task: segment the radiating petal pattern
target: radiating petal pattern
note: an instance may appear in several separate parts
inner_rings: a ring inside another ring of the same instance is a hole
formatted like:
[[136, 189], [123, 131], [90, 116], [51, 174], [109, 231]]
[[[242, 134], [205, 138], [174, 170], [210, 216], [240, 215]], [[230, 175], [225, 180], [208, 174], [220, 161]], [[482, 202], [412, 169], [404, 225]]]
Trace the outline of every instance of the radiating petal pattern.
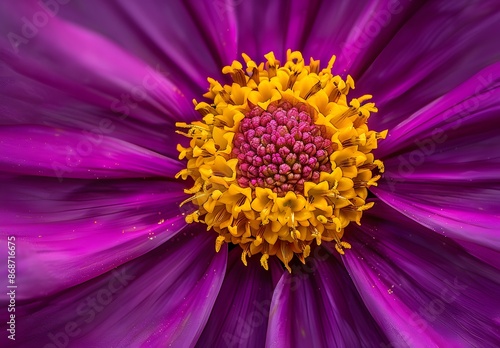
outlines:
[[23, 125], [0, 127], [0, 169], [7, 173], [22, 175], [34, 175], [57, 178], [60, 182], [67, 178], [97, 179], [151, 177], [168, 177], [173, 178], [182, 167], [181, 163], [154, 152], [109, 136], [100, 136], [88, 135], [82, 131], [57, 129], [45, 126]]
[[499, 203], [498, 199], [500, 188], [499, 184], [493, 184], [487, 188], [477, 184], [461, 185], [458, 191], [456, 185], [436, 183], [423, 184], [403, 183], [398, 185], [398, 189], [406, 189], [406, 194], [394, 194], [386, 191], [376, 190], [376, 194], [385, 202], [422, 225], [441, 235], [452, 239], [461, 245], [470, 253], [496, 267], [500, 267], [500, 237], [498, 233], [500, 226]]
[[[340, 74], [354, 76], [356, 81], [391, 41], [404, 23], [409, 20], [426, 1], [413, 1], [409, 0], [393, 1], [389, 0], [373, 1], [347, 1], [343, 2], [323, 1], [320, 6], [314, 19], [310, 21], [312, 25], [308, 36], [304, 40], [305, 44], [304, 51], [309, 55], [327, 62], [334, 53], [338, 57], [333, 68]], [[365, 93], [373, 94], [376, 90], [369, 91], [365, 89]], [[363, 85], [358, 83], [358, 88]]]
[[24, 304], [18, 307], [19, 331], [23, 333], [16, 342], [22, 346], [31, 347], [48, 345], [82, 347], [121, 347], [125, 346], [144, 347], [153, 347], [166, 346], [185, 347], [192, 346], [200, 334], [209, 316], [223, 280], [227, 259], [226, 247], [219, 253], [213, 254], [214, 237], [205, 232], [190, 228], [183, 234], [145, 256], [124, 265], [102, 276], [76, 287], [36, 302]]
[[[225, 0], [203, 1], [189, 0], [183, 2], [186, 10], [190, 15], [195, 26], [203, 38], [204, 43], [210, 43], [206, 46], [219, 67], [230, 64], [234, 59], [238, 59], [237, 54], [238, 41], [237, 36], [239, 24], [235, 14], [235, 8], [243, 1], [239, 0]], [[203, 71], [205, 68], [205, 64], [203, 64]]]
[[377, 202], [374, 208], [368, 212], [361, 227], [352, 230], [349, 240], [353, 248], [344, 256], [345, 264], [369, 311], [390, 339], [392, 346], [413, 347], [448, 346], [463, 347], [496, 347], [500, 341], [500, 333], [498, 329], [500, 301], [498, 297], [488, 295], [499, 293], [500, 287], [497, 270], [473, 257], [451, 240], [427, 230], [381, 202]]
[[[18, 124], [22, 123], [39, 124], [55, 127], [76, 127], [85, 133], [97, 136], [108, 135], [140, 145], [157, 152], [176, 157], [175, 149], [168, 144], [179, 140], [174, 131], [174, 122], [183, 119], [189, 120], [196, 116], [190, 97], [180, 91], [189, 91], [182, 82], [172, 80], [161, 61], [148, 65], [100, 35], [54, 16], [27, 44], [20, 46], [14, 53], [11, 43], [3, 37], [0, 41], [2, 52], [0, 57], [0, 89], [2, 96], [2, 124]], [[19, 28], [24, 28], [22, 22], [15, 20], [30, 13], [28, 9], [16, 11], [9, 9], [12, 13], [4, 30], [14, 33]]]
[[[287, 49], [297, 50], [298, 49], [303, 49], [311, 27], [309, 23], [316, 18], [320, 5], [320, 1], [315, 1], [304, 2], [295, 0], [291, 1], [277, 1], [269, 2], [262, 0], [251, 2], [238, 0], [240, 1], [233, 1], [234, 6], [233, 9], [238, 22], [238, 48], [240, 53], [245, 53], [258, 58], [262, 57], [269, 52], [274, 51], [279, 60], [284, 58]], [[276, 20], [278, 20], [278, 26]]]
[[229, 253], [227, 272], [218, 297], [206, 326], [197, 344], [198, 347], [263, 347], [266, 339], [266, 330], [270, 309], [271, 300], [274, 288], [273, 283], [273, 275], [278, 280], [283, 272], [282, 266], [274, 259], [270, 259], [269, 272], [260, 266], [258, 255], [248, 259], [248, 267], [244, 266], [241, 260], [241, 249], [237, 247]]
[[284, 274], [277, 286], [273, 296], [267, 334], [266, 347], [363, 347], [383, 345], [387, 343], [386, 338], [363, 304], [346, 270], [336, 257], [323, 248], [317, 248], [313, 258], [307, 261], [306, 265], [294, 269], [294, 274]]
[[[1, 213], [2, 233], [15, 236], [18, 253], [17, 262], [19, 290], [17, 295], [19, 299], [43, 296], [86, 281], [150, 251], [171, 238], [186, 226], [182, 212], [179, 208], [174, 209], [184, 198], [181, 184], [162, 181], [99, 181], [65, 180], [62, 184], [53, 179], [24, 177], [22, 178], [2, 178], [0, 186], [4, 206]], [[2, 238], [2, 250], [7, 251], [6, 239]]]
[[406, 215], [437, 232], [454, 239], [477, 257], [497, 265], [500, 248], [500, 237], [498, 233], [500, 226], [500, 187], [497, 180], [500, 173], [500, 156], [496, 150], [500, 145], [500, 137], [495, 127], [500, 109], [500, 64], [495, 64], [485, 69], [431, 105], [419, 111], [390, 131], [390, 135], [381, 145], [379, 153], [383, 156], [386, 169], [383, 179], [373, 191], [383, 200]]
[[[385, 141], [381, 143], [379, 154], [385, 158], [390, 158], [399, 154], [412, 151], [419, 147], [422, 151], [426, 150], [425, 155], [436, 155], [439, 150], [449, 149], [447, 141], [465, 137], [477, 137], [463, 140], [463, 146], [471, 146], [477, 141], [486, 140], [488, 134], [496, 120], [495, 117], [500, 109], [500, 63], [493, 64], [478, 72], [445, 95], [428, 105], [422, 104], [421, 108], [413, 114], [407, 117], [390, 131], [390, 134]], [[451, 156], [447, 154], [441, 154], [440, 159], [444, 157], [454, 160], [457, 156]], [[434, 142], [434, 147], [426, 144], [430, 141]]]
[[500, 60], [500, 46], [496, 45], [496, 36], [500, 29], [500, 3], [495, 0], [477, 2], [465, 0], [450, 2], [446, 0], [426, 1], [396, 33], [357, 82], [357, 92], [361, 94], [369, 93], [373, 95], [382, 116], [373, 118], [370, 125], [377, 129], [391, 129], [417, 111], [453, 89], [487, 66]]
[[[189, 93], [188, 100], [203, 93], [206, 77], [220, 72], [220, 67], [209, 46], [213, 44], [204, 37], [205, 31], [191, 14], [183, 1], [177, 0], [170, 1], [154, 0], [146, 1], [140, 4], [112, 0], [105, 3], [92, 0], [72, 0], [60, 5], [55, 11], [55, 16], [48, 21], [28, 43], [19, 45], [19, 49], [29, 49], [39, 35], [45, 35], [46, 29], [59, 19], [69, 23], [73, 23], [97, 36], [102, 36], [152, 67], [160, 66], [165, 73], [174, 84], [183, 86], [183, 92]], [[10, 14], [9, 18], [4, 21], [7, 31], [22, 35], [22, 16], [31, 21], [34, 15], [42, 9], [38, 0], [28, 0], [15, 5], [11, 4], [3, 4], [2, 13]], [[59, 32], [54, 34], [65, 35], [67, 33]], [[10, 20], [14, 23], [9, 25]]]

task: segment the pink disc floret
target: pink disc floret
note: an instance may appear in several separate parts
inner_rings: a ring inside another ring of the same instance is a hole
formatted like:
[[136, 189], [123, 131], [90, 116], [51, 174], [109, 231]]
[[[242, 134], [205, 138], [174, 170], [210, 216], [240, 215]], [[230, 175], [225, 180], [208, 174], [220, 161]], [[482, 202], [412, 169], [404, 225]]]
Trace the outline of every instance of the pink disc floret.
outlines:
[[320, 177], [320, 172], [331, 172], [331, 166], [329, 158], [333, 151], [332, 143], [324, 128], [315, 124], [306, 105], [301, 103], [293, 104], [287, 101], [271, 104], [264, 110], [257, 105], [251, 109], [240, 123], [238, 131], [234, 138], [232, 156], [238, 159], [237, 180], [240, 187], [258, 187], [269, 188], [280, 196], [284, 196], [289, 190], [303, 195], [304, 182], [309, 181], [317, 183]]

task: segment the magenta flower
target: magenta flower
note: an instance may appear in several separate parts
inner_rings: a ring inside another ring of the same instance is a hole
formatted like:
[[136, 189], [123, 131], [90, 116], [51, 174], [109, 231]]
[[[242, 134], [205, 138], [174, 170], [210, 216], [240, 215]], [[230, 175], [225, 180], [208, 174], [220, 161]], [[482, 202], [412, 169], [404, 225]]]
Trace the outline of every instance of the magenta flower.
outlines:
[[499, 179], [500, 168], [498, 118], [500, 111], [500, 4], [496, 1], [244, 1], [240, 0], [116, 2], [41, 0], [1, 4], [0, 83], [1, 256], [6, 263], [2, 275], [2, 346], [45, 347], [496, 347], [500, 345]]

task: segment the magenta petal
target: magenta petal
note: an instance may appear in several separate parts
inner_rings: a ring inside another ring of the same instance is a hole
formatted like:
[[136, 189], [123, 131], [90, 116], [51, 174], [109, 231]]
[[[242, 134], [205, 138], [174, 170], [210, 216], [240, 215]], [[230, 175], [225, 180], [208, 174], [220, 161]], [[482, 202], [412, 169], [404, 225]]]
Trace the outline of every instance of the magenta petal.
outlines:
[[[0, 62], [0, 100], [2, 111], [1, 125], [35, 125], [46, 126], [58, 129], [73, 129], [98, 143], [100, 138], [105, 135], [113, 137], [145, 148], [173, 158], [177, 158], [178, 153], [172, 144], [178, 143], [183, 137], [175, 133], [175, 122], [195, 116], [191, 104], [183, 108], [188, 112], [173, 112], [165, 113], [146, 103], [137, 103], [131, 95], [131, 90], [116, 85], [114, 93], [110, 91], [108, 95], [95, 91], [83, 89], [79, 82], [72, 85], [68, 85], [53, 81], [47, 77], [41, 77], [36, 81], [30, 78], [3, 66]], [[143, 88], [134, 89], [134, 93], [149, 93]], [[66, 80], [73, 75], [67, 74]]]
[[0, 126], [0, 135], [2, 141], [0, 145], [0, 168], [3, 172], [15, 174], [44, 176], [57, 178], [61, 182], [67, 178], [84, 178], [99, 179], [145, 177], [172, 177], [184, 167], [181, 162], [162, 156], [154, 152], [109, 136], [90, 134], [81, 131], [56, 129], [44, 126]]
[[383, 186], [384, 190], [380, 189], [373, 190], [379, 198], [395, 209], [424, 226], [457, 242], [473, 255], [496, 267], [500, 268], [500, 237], [498, 233], [500, 226], [500, 218], [497, 213], [499, 209], [499, 198], [500, 187], [497, 185], [490, 188], [467, 185], [449, 185], [422, 183], [417, 184], [407, 183], [398, 183], [396, 193], [386, 190], [387, 186]]
[[[182, 210], [177, 207], [185, 197], [182, 183], [155, 181], [98, 181], [66, 180], [62, 183], [52, 179], [34, 178], [2, 178], [0, 186], [4, 206], [1, 213], [2, 235], [15, 235], [18, 252], [17, 267], [20, 275], [19, 282], [18, 299], [44, 296], [86, 281], [146, 253], [174, 236], [186, 226]], [[6, 242], [7, 238], [3, 238], [1, 242], [6, 254], [7, 249]]]
[[316, 0], [305, 2], [298, 0], [285, 1], [281, 0], [275, 1], [258, 0], [254, 1], [229, 1], [220, 0], [221, 4], [227, 4], [226, 10], [234, 12], [237, 21], [238, 49], [239, 53], [245, 53], [249, 55], [257, 62], [263, 61], [264, 55], [273, 51], [279, 61], [285, 59], [287, 49], [302, 50], [309, 39], [311, 25], [315, 20], [320, 7], [320, 2]]
[[500, 284], [497, 270], [471, 256], [453, 241], [430, 231], [393, 210], [380, 201], [364, 215], [362, 225], [351, 230], [347, 239], [352, 245], [352, 249], [346, 252], [344, 259], [346, 266], [371, 314], [384, 330], [394, 346], [416, 346], [420, 347], [441, 346], [466, 347], [495, 347], [500, 341], [498, 326], [500, 300], [496, 294], [500, 292]]
[[[231, 10], [235, 13], [237, 24], [237, 32], [238, 36], [237, 40], [239, 53], [246, 53], [257, 62], [263, 61], [265, 54], [273, 51], [278, 59], [285, 56], [287, 47], [284, 47], [286, 31], [286, 25], [276, 25], [277, 21], [286, 20], [283, 15], [285, 9], [287, 5], [284, 1], [270, 1], [259, 0], [255, 1], [226, 1], [227, 5], [235, 4]], [[219, 2], [224, 4], [224, 1]]]
[[[112, 97], [120, 97], [120, 93], [128, 93], [130, 97], [129, 110], [137, 108], [139, 104], [147, 110], [148, 107], [156, 108], [157, 113], [178, 113], [191, 109], [191, 100], [181, 93], [172, 92], [177, 86], [168, 79], [166, 75], [154, 66], [149, 66], [134, 56], [97, 34], [55, 17], [29, 42], [30, 45], [20, 47], [17, 55], [4, 54], [2, 58], [18, 72], [64, 90], [70, 88], [74, 94], [81, 93], [80, 98], [93, 98], [107, 107], [113, 109], [119, 108], [111, 105]], [[16, 23], [12, 23], [8, 29], [16, 30]], [[109, 95], [106, 99], [95, 92]], [[136, 117], [141, 118], [140, 112]]]
[[213, 235], [203, 231], [200, 233], [191, 228], [184, 235], [173, 240], [144, 256], [98, 278], [66, 291], [33, 303], [18, 306], [18, 329], [20, 334], [15, 342], [25, 347], [40, 347], [50, 343], [68, 344], [73, 347], [163, 347], [167, 346], [184, 347], [193, 346], [202, 331], [214, 304], [224, 276], [227, 259], [227, 247], [215, 254]]
[[500, 171], [500, 155], [495, 151], [500, 145], [500, 135], [495, 127], [500, 109], [500, 64], [495, 64], [485, 69], [431, 105], [413, 115], [390, 131], [387, 139], [381, 142], [379, 153], [385, 156], [384, 161], [386, 171], [378, 187], [372, 190], [384, 201], [409, 217], [438, 233], [443, 234], [455, 240], [476, 256], [494, 265], [499, 266], [500, 239], [498, 232], [500, 221], [498, 214], [500, 207], [500, 188], [497, 182]]
[[[192, 104], [193, 95], [185, 94], [190, 90], [181, 82], [186, 80], [173, 81], [162, 64], [149, 65], [136, 57], [100, 35], [62, 20], [58, 16], [53, 18], [29, 42], [14, 49], [8, 40], [1, 41], [0, 72], [6, 83], [0, 83], [0, 90], [3, 114], [2, 124], [41, 124], [53, 127], [74, 127], [82, 131], [108, 135], [175, 157], [175, 148], [170, 145], [179, 138], [175, 133], [175, 121], [192, 119], [197, 116]], [[21, 18], [30, 17], [34, 9], [18, 10], [14, 7], [5, 11], [14, 13], [1, 25], [6, 32], [15, 33], [24, 27]], [[203, 81], [207, 77], [203, 71]]]
[[235, 59], [240, 60], [242, 57], [237, 57], [237, 53], [238, 39], [237, 41], [238, 24], [234, 9], [241, 4], [237, 1], [228, 0], [208, 1], [204, 1], [190, 0], [185, 2], [185, 8], [200, 31], [204, 38], [204, 42], [208, 47], [212, 56], [219, 66], [229, 65]]
[[[500, 62], [487, 67], [468, 79], [439, 99], [428, 105], [421, 103], [422, 108], [404, 120], [395, 127], [390, 129], [388, 138], [380, 142], [380, 148], [377, 152], [379, 156], [388, 157], [393, 157], [397, 154], [408, 152], [421, 152], [427, 162], [431, 156], [440, 158], [449, 157], [448, 161], [455, 160], [458, 156], [441, 155], [442, 150], [453, 146], [448, 145], [455, 140], [462, 140], [462, 145], [474, 149], [474, 142], [491, 139], [490, 135], [494, 138], [494, 133], [489, 134], [492, 130], [491, 125], [495, 123], [500, 109]], [[418, 160], [412, 158], [411, 162]]]
[[[304, 50], [307, 55], [322, 59], [322, 63], [326, 64], [333, 54], [337, 57], [334, 68], [339, 74], [350, 74], [357, 80], [363, 72], [375, 59], [390, 41], [400, 28], [416, 11], [422, 5], [423, 1], [398, 1], [386, 0], [380, 1], [362, 0], [360, 1], [322, 1], [313, 20], [308, 21], [303, 27], [291, 23], [292, 28], [303, 31], [311, 24], [310, 33], [304, 38], [305, 46]], [[375, 94], [376, 90], [365, 93]], [[308, 1], [307, 6], [314, 8]], [[355, 84], [360, 88], [361, 84]]]
[[270, 270], [266, 271], [260, 264], [258, 254], [248, 259], [248, 267], [241, 262], [241, 248], [237, 247], [230, 252], [228, 262], [229, 266], [223, 283], [213, 310], [205, 328], [197, 343], [197, 347], [222, 347], [226, 346], [251, 347], [263, 347], [265, 343], [267, 325], [273, 291], [273, 274], [275, 273], [280, 277], [284, 270], [276, 259], [269, 259]]
[[306, 266], [294, 268], [292, 274], [284, 274], [275, 290], [271, 306], [271, 315], [269, 319], [266, 347], [363, 347], [384, 345], [387, 341], [363, 303], [343, 265], [323, 248], [316, 248], [316, 257], [308, 259]]
[[[34, 43], [42, 36], [56, 40], [71, 33], [65, 31], [59, 26], [77, 26], [94, 37], [101, 37], [133, 55], [155, 70], [161, 71], [185, 93], [189, 93], [187, 101], [202, 94], [206, 83], [206, 77], [220, 73], [220, 68], [211, 54], [210, 45], [204, 36], [204, 30], [191, 15], [182, 1], [150, 1], [138, 4], [132, 2], [108, 1], [104, 3], [92, 0], [73, 0], [59, 7], [57, 15], [27, 44], [21, 44], [18, 51], [35, 50]], [[19, 33], [23, 24], [21, 17], [31, 19], [34, 13], [40, 10], [39, 2], [35, 0], [27, 0], [20, 4], [3, 6], [2, 13], [8, 14], [3, 28], [5, 33], [10, 31]], [[66, 42], [69, 46], [80, 43], [79, 39]], [[96, 47], [84, 53], [92, 54]], [[75, 54], [83, 51], [77, 47]]]
[[[71, 17], [78, 23], [82, 22], [85, 27], [89, 26], [109, 37], [140, 57], [147, 55], [149, 56], [143, 59], [153, 66], [165, 66], [166, 72], [177, 85], [185, 87], [180, 94], [186, 94], [190, 97], [198, 98], [205, 90], [207, 76], [220, 76], [221, 72], [219, 57], [211, 47], [214, 43], [207, 39], [206, 35], [207, 29], [198, 18], [193, 17], [188, 5], [184, 1], [175, 0], [166, 2], [158, 0], [145, 3], [125, 2], [117, 1], [108, 8], [110, 17], [105, 20], [115, 19], [110, 24], [94, 22], [92, 13], [83, 15], [78, 6], [71, 7]], [[82, 6], [89, 8], [88, 2], [81, 1]], [[100, 2], [96, 1], [96, 6], [101, 6]], [[130, 22], [136, 24], [131, 26]]]
[[[356, 84], [356, 93], [372, 95], [380, 111], [379, 115], [370, 120], [373, 128], [382, 130], [387, 128], [391, 129], [419, 110], [424, 105], [428, 105], [468, 79], [482, 69], [498, 61], [500, 46], [496, 44], [497, 34], [500, 30], [500, 3], [495, 0], [484, 1], [477, 3], [464, 0], [457, 1], [438, 0], [434, 1], [426, 1], [400, 29], [373, 62]], [[480, 84], [475, 82], [474, 87]]]

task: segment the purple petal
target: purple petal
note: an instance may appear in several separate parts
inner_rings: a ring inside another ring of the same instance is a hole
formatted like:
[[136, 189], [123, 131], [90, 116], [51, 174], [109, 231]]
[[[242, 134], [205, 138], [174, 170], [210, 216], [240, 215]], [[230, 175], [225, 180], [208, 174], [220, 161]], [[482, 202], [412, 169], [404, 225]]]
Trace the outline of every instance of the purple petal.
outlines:
[[238, 1], [230, 0], [200, 1], [190, 0], [185, 4], [185, 8], [197, 27], [202, 28], [201, 33], [204, 39], [204, 43], [210, 51], [212, 56], [221, 70], [223, 66], [231, 63], [234, 59], [241, 60], [241, 57], [237, 57], [237, 48], [238, 44], [237, 37], [237, 31], [238, 23], [236, 18], [234, 9], [239, 5]]
[[[137, 108], [140, 103], [144, 109], [142, 113], [150, 111], [153, 107], [157, 113], [176, 114], [192, 109], [191, 101], [180, 93], [175, 93], [176, 86], [159, 71], [143, 62], [102, 37], [73, 24], [62, 21], [56, 17], [31, 40], [27, 46], [21, 46], [18, 52], [11, 53], [12, 47], [5, 47], [2, 57], [6, 64], [19, 73], [66, 92], [70, 91], [73, 95], [92, 104], [101, 105], [112, 109], [119, 109], [119, 103], [113, 104], [111, 97], [120, 97], [120, 93], [129, 93], [131, 101], [128, 110]], [[148, 121], [140, 112], [136, 112], [139, 120]], [[15, 22], [5, 29], [16, 29]], [[117, 114], [125, 112], [116, 111]], [[124, 105], [121, 109], [125, 110]]]
[[269, 259], [270, 270], [266, 271], [259, 263], [259, 254], [247, 259], [248, 267], [244, 266], [241, 260], [241, 248], [237, 247], [229, 253], [229, 267], [213, 310], [205, 328], [197, 343], [198, 347], [221, 347], [225, 346], [232, 347], [262, 347], [265, 343], [267, 325], [273, 291], [273, 273], [277, 273], [279, 279], [284, 270], [275, 259]]
[[2, 140], [0, 144], [0, 168], [3, 172], [16, 174], [52, 177], [62, 181], [67, 178], [83, 178], [100, 179], [142, 177], [172, 177], [184, 167], [180, 161], [171, 159], [154, 152], [109, 136], [90, 134], [80, 130], [68, 130], [56, 129], [45, 126], [22, 125], [24, 126], [0, 126], [0, 136]]
[[[309, 30], [308, 35], [304, 37], [305, 47], [305, 52], [317, 59], [321, 59], [323, 64], [326, 64], [332, 55], [336, 55], [335, 70], [342, 74], [351, 74], [356, 80], [380, 53], [407, 20], [413, 16], [417, 9], [422, 6], [422, 2], [384, 0], [380, 1], [362, 0], [364, 1], [348, 1], [342, 2], [322, 1], [315, 17], [302, 26], [291, 23], [291, 27], [304, 31], [304, 27]], [[376, 90], [365, 93], [375, 94]]]
[[384, 345], [387, 341], [365, 307], [343, 265], [334, 257], [323, 248], [317, 248], [314, 259], [310, 257], [305, 266], [294, 268], [292, 274], [285, 273], [278, 284], [273, 297], [267, 335], [266, 347], [363, 347]]
[[[205, 30], [191, 15], [183, 2], [174, 0], [167, 3], [163, 1], [151, 1], [139, 4], [115, 1], [108, 1], [104, 4], [98, 1], [74, 0], [66, 4], [59, 6], [56, 17], [50, 19], [49, 23], [40, 30], [38, 35], [42, 35], [53, 23], [58, 18], [74, 23], [87, 30], [104, 37], [152, 67], [160, 67], [176, 85], [183, 86], [181, 90], [185, 93], [194, 92], [197, 98], [204, 92], [207, 76], [213, 76], [220, 73], [220, 67], [211, 54], [210, 44], [204, 36]], [[41, 9], [38, 1], [24, 1], [22, 7], [16, 14], [14, 6], [5, 6], [1, 13], [11, 13], [13, 18], [19, 19], [13, 27], [6, 31], [20, 32], [22, 24], [21, 19], [23, 15], [29, 19]], [[25, 45], [20, 45], [20, 50], [31, 45], [36, 38]], [[188, 100], [195, 96], [189, 95]]]
[[498, 231], [500, 227], [499, 204], [498, 200], [500, 188], [497, 184], [489, 188], [470, 185], [419, 183], [397, 183], [397, 192], [389, 192], [389, 190], [373, 189], [377, 196], [392, 207], [415, 221], [437, 233], [445, 236], [460, 244], [470, 253], [500, 269], [500, 238]]
[[346, 240], [352, 244], [352, 249], [346, 252], [344, 259], [347, 268], [368, 309], [390, 339], [393, 346], [429, 347], [434, 346], [473, 347], [496, 347], [500, 339], [498, 324], [500, 301], [496, 295], [500, 290], [497, 270], [467, 254], [462, 248], [449, 239], [434, 233], [396, 212], [380, 201], [364, 215], [361, 227], [354, 228], [347, 232]]
[[380, 142], [379, 156], [391, 157], [401, 153], [413, 151], [418, 148], [426, 156], [435, 155], [439, 161], [448, 158], [453, 161], [457, 156], [440, 155], [441, 151], [451, 147], [447, 144], [453, 140], [462, 140], [463, 145], [476, 149], [472, 146], [475, 142], [491, 139], [495, 135], [490, 133], [492, 129], [491, 125], [495, 123], [500, 107], [500, 64], [493, 64], [479, 72], [456, 88], [450, 91], [446, 95], [421, 109], [390, 130], [388, 138]]
[[[15, 236], [18, 250], [17, 267], [20, 275], [19, 282], [18, 299], [43, 296], [91, 279], [149, 251], [173, 237], [186, 226], [182, 210], [178, 208], [179, 202], [185, 199], [182, 183], [154, 181], [94, 181], [68, 180], [60, 183], [52, 179], [12, 178], [3, 177], [0, 186], [4, 207], [1, 212], [2, 234]], [[7, 251], [6, 238], [2, 238], [3, 250]]]
[[[165, 64], [172, 79], [180, 86], [186, 87], [184, 93], [196, 93], [195, 98], [199, 98], [206, 89], [206, 78], [220, 76], [221, 70], [220, 62], [217, 61], [218, 56], [213, 54], [215, 50], [211, 49], [212, 42], [207, 39], [205, 26], [192, 16], [189, 7], [182, 1], [177, 0], [166, 2], [157, 0], [142, 4], [116, 1], [110, 8], [110, 17], [105, 18], [108, 24], [96, 23], [91, 12], [82, 16], [80, 6], [90, 8], [88, 2], [81, 0], [80, 5], [69, 8], [68, 16], [77, 22], [95, 29], [141, 57], [146, 54], [153, 54], [146, 61], [155, 65]], [[123, 34], [122, 28], [131, 36]], [[96, 1], [96, 6], [101, 7], [100, 2]], [[141, 49], [145, 49], [145, 53], [140, 53]], [[132, 38], [133, 46], [128, 41]], [[131, 26], [130, 22], [136, 24]]]
[[[177, 158], [178, 153], [173, 145], [185, 139], [174, 132], [174, 121], [187, 118], [178, 114], [170, 113], [172, 117], [158, 116], [167, 114], [155, 110], [146, 103], [139, 103], [131, 97], [131, 89], [122, 89], [116, 86], [116, 91], [107, 95], [77, 91], [73, 88], [57, 86], [49, 81], [50, 86], [44, 83], [44, 79], [37, 81], [16, 72], [0, 63], [0, 98], [2, 117], [0, 121], [1, 125], [16, 125], [25, 124], [46, 126], [59, 129], [67, 128], [76, 130], [95, 141], [106, 135], [131, 143], [173, 158]], [[194, 114], [191, 112], [184, 112], [183, 115]], [[146, 91], [140, 88], [133, 91]]]
[[263, 61], [264, 55], [273, 51], [279, 61], [285, 59], [287, 49], [298, 50], [303, 50], [310, 37], [311, 23], [315, 22], [320, 6], [320, 2], [316, 0], [306, 2], [294, 0], [290, 1], [270, 1], [259, 0], [250, 2], [242, 1], [220, 0], [215, 3], [226, 3], [225, 11], [233, 11], [237, 20], [238, 48], [239, 53], [246, 53], [257, 62]]
[[450, 2], [446, 0], [427, 1], [400, 29], [371, 65], [357, 82], [357, 92], [361, 94], [372, 94], [380, 112], [378, 116], [371, 119], [371, 125], [376, 129], [391, 129], [417, 111], [432, 102], [468, 79], [486, 66], [498, 61], [500, 46], [496, 44], [497, 34], [500, 30], [500, 2], [493, 0], [476, 3], [465, 0]]
[[383, 180], [372, 191], [387, 203], [411, 218], [432, 230], [452, 238], [478, 257], [498, 267], [498, 254], [500, 250], [500, 238], [497, 232], [500, 226], [499, 204], [500, 186], [496, 183], [500, 172], [500, 155], [494, 150], [500, 146], [500, 136], [495, 127], [500, 109], [500, 82], [499, 77], [500, 65], [496, 64], [489, 67], [430, 106], [417, 113], [391, 131], [389, 138], [381, 142], [380, 153], [385, 156], [384, 161], [386, 168]]
[[[4, 113], [7, 119], [1, 122], [11, 124], [27, 123], [42, 124], [57, 127], [77, 127], [87, 132], [94, 130], [101, 134], [111, 134], [115, 137], [176, 157], [176, 151], [170, 144], [179, 137], [174, 133], [175, 121], [192, 119], [197, 116], [191, 101], [192, 97], [186, 95], [187, 88], [168, 78], [164, 67], [159, 65], [148, 65], [100, 35], [63, 21], [58, 17], [54, 17], [28, 42], [16, 48], [7, 40], [1, 39], [2, 54], [0, 67], [5, 83], [0, 83]], [[26, 9], [14, 13], [6, 20], [4, 31], [14, 34], [24, 27], [20, 19], [29, 17]]]
[[[314, 38], [313, 25], [317, 22], [323, 1], [307, 1], [294, 0], [290, 1], [281, 1], [282, 8], [279, 17], [282, 20], [279, 26], [269, 27], [269, 31], [279, 31], [280, 26], [284, 35], [281, 40], [274, 43], [278, 50], [281, 46], [284, 51], [288, 49], [304, 51], [305, 47]], [[320, 59], [321, 55], [314, 50], [312, 57], [316, 59]], [[323, 60], [322, 64], [326, 64], [331, 57], [331, 55]], [[310, 57], [304, 56], [308, 64]], [[284, 54], [277, 59], [285, 58]], [[269, 33], [262, 33], [267, 36]], [[273, 47], [269, 50], [275, 50]]]
[[74, 288], [36, 302], [17, 306], [17, 312], [19, 334], [16, 338], [16, 344], [27, 347], [43, 346], [50, 344], [68, 344], [74, 347], [126, 347], [193, 346], [202, 331], [214, 304], [224, 276], [227, 259], [227, 248], [223, 248], [220, 253], [215, 253], [213, 235], [204, 231], [196, 232], [196, 228], [190, 228], [184, 235], [173, 240], [144, 256], [100, 277]]

